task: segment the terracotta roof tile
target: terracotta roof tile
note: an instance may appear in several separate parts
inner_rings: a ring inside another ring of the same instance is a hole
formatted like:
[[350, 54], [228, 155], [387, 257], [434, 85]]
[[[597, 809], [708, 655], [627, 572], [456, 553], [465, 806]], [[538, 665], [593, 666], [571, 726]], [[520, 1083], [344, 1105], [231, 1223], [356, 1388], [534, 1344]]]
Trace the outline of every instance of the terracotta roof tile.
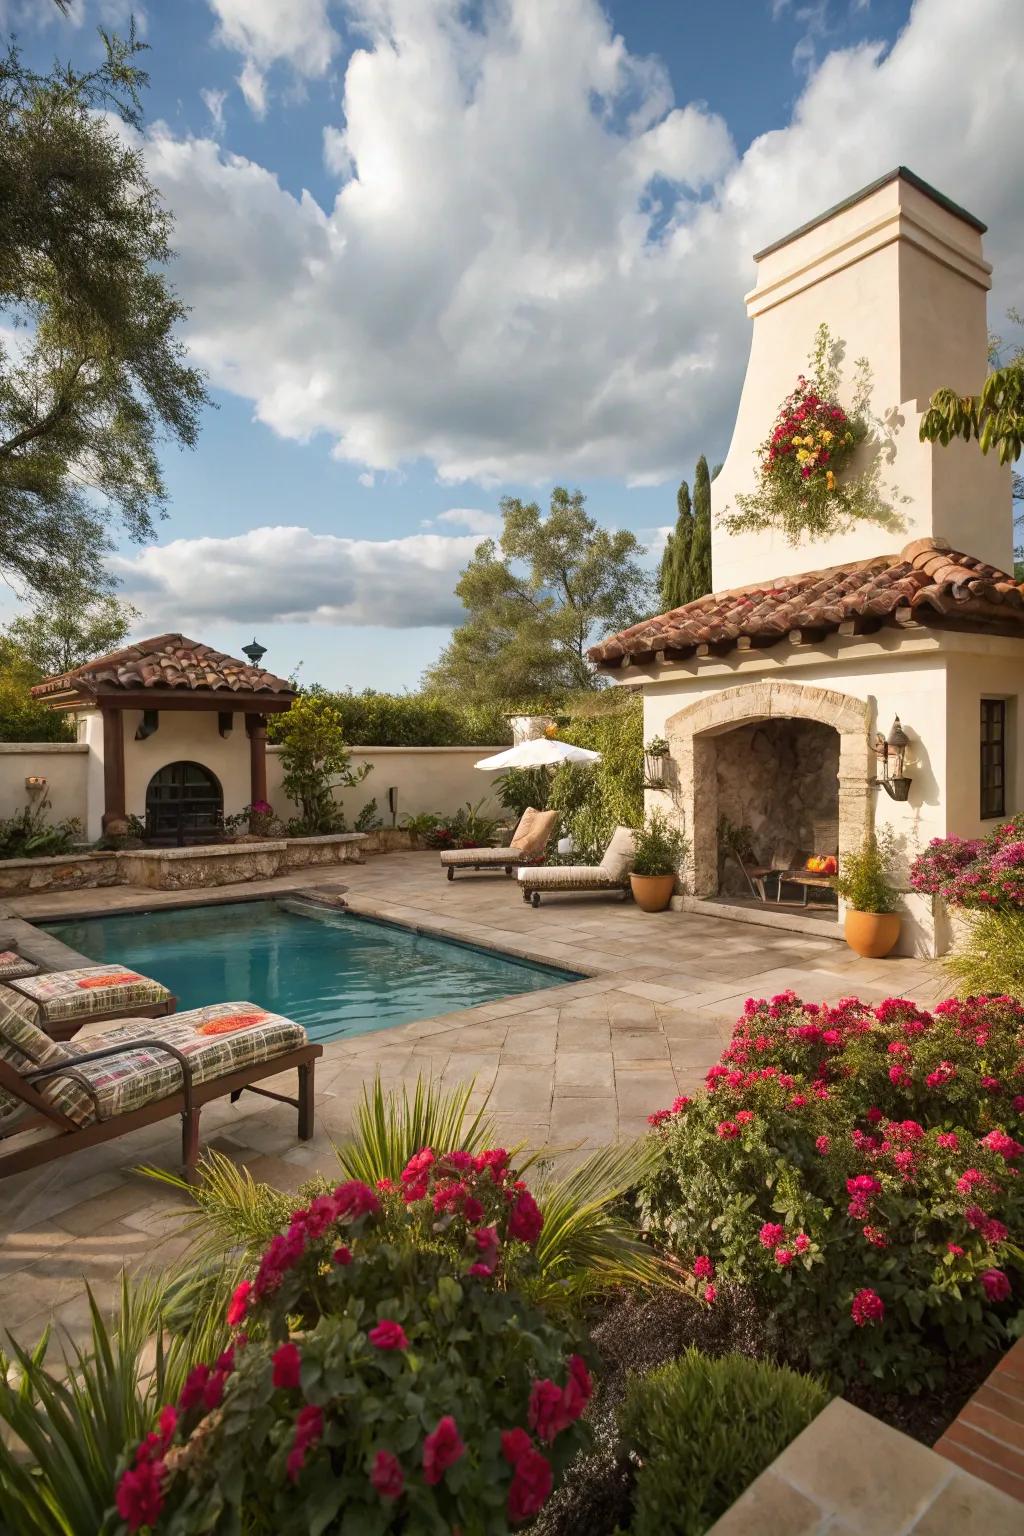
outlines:
[[46, 679], [31, 690], [37, 696], [77, 691], [87, 695], [118, 690], [155, 689], [222, 691], [229, 693], [294, 693], [294, 684], [249, 663], [191, 640], [180, 634], [164, 634], [121, 649], [90, 661], [68, 673]]
[[957, 621], [976, 629], [994, 626], [1024, 635], [1024, 589], [1011, 574], [955, 550], [941, 539], [919, 539], [907, 545], [901, 552], [713, 594], [635, 625], [598, 643], [587, 652], [594, 664], [615, 668], [627, 658], [651, 658], [657, 652], [669, 651], [680, 658], [692, 654], [698, 645], [714, 646], [718, 652], [732, 650], [742, 637], [760, 645], [771, 644], [799, 628], [819, 636], [838, 630], [843, 621], [860, 620], [870, 625], [896, 624], [899, 610], [904, 623], [907, 608], [915, 621], [939, 626]]

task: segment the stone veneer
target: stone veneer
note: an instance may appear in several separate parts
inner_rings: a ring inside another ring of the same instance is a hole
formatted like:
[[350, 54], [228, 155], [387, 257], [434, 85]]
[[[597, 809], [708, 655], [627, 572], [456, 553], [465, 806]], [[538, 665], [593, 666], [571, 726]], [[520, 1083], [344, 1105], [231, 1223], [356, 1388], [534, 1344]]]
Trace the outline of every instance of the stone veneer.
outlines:
[[794, 682], [770, 680], [728, 687], [678, 711], [665, 724], [670, 750], [670, 781], [666, 786], [689, 841], [687, 876], [694, 896], [703, 897], [717, 895], [719, 794], [717, 739], [725, 733], [760, 721], [812, 720], [838, 731], [838, 856], [860, 844], [872, 824], [873, 807], [869, 786], [876, 773], [868, 738], [869, 708], [866, 702], [837, 691]]

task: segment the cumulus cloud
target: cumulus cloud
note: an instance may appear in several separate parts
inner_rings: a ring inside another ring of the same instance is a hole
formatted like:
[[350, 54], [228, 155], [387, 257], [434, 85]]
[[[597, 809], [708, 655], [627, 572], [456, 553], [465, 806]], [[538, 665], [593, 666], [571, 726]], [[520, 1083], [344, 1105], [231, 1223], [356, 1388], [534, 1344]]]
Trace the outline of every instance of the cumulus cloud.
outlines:
[[481, 537], [497, 537], [502, 532], [503, 520], [499, 513], [469, 508], [457, 508], [444, 511], [436, 519], [436, 523], [465, 528], [470, 532]]
[[[834, 51], [812, 70], [786, 127], [761, 136], [738, 158], [724, 121], [699, 103], [676, 104], [661, 65], [631, 53], [596, 0], [508, 0], [463, 10], [443, 0], [350, 0], [343, 12], [361, 40], [345, 68], [338, 123], [327, 125], [323, 149], [340, 185], [332, 206], [286, 192], [272, 172], [209, 141], [155, 133], [146, 145], [150, 168], [176, 215], [177, 283], [193, 309], [190, 344], [216, 384], [253, 400], [257, 417], [290, 439], [328, 433], [337, 456], [372, 474], [425, 458], [444, 481], [516, 482], [608, 475], [644, 484], [672, 478], [700, 452], [724, 449], [750, 340], [741, 297], [754, 280], [750, 253], [901, 161], [991, 222], [988, 250], [1008, 303], [1024, 284], [1024, 171], [994, 146], [1024, 142], [1024, 33], [1017, 24], [1019, 0], [918, 0], [896, 44]], [[325, 6], [214, 0], [223, 33], [258, 71], [283, 58], [297, 69], [325, 66], [335, 45]], [[312, 26], [308, 49], [295, 38]]]
[[111, 562], [123, 585], [123, 595], [141, 609], [145, 630], [217, 623], [228, 620], [410, 628], [453, 625], [465, 616], [452, 588], [476, 547], [477, 537], [424, 533], [391, 540], [354, 539], [315, 533], [304, 527], [264, 526], [234, 537], [179, 539]]
[[264, 117], [267, 107], [266, 74], [273, 64], [283, 62], [301, 78], [320, 78], [327, 72], [340, 41], [329, 19], [326, 0], [208, 0], [217, 20], [216, 37], [221, 44], [240, 53], [244, 60], [238, 83], [246, 102], [257, 117]]

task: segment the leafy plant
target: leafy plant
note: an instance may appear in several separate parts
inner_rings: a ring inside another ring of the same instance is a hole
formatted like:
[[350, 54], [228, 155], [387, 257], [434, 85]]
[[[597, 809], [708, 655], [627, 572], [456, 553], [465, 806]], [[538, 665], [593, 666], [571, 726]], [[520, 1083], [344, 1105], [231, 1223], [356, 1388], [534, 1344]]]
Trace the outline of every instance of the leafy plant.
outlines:
[[665, 738], [656, 735], [651, 738], [644, 748], [646, 754], [654, 756], [663, 757], [669, 755], [669, 743]]
[[1024, 1111], [1021, 1072], [1024, 1007], [1004, 998], [949, 999], [930, 1013], [905, 1000], [889, 999], [873, 1008], [851, 997], [834, 1006], [807, 1004], [787, 992], [769, 1001], [751, 999], [704, 1091], [650, 1117], [664, 1152], [661, 1168], [641, 1186], [641, 1208], [655, 1235], [670, 1243], [693, 1276], [694, 1290], [712, 1306], [727, 1305], [718, 1288], [740, 1286], [759, 1303], [781, 1354], [838, 1382], [871, 1380], [911, 1392], [932, 1387], [968, 1358], [996, 1348], [1020, 1327], [1024, 1257], [1006, 1241], [1024, 1223], [1024, 1193], [1018, 1172], [1024, 1145], [1013, 1137]]
[[578, 701], [575, 712], [560, 728], [561, 740], [601, 753], [601, 762], [588, 765], [564, 763], [553, 775], [547, 808], [558, 810], [562, 834], [573, 838], [575, 846], [572, 862], [599, 861], [616, 825], [638, 826], [644, 815], [643, 780], [644, 771], [642, 702], [637, 698], [606, 700], [599, 697], [589, 702], [585, 711]]
[[411, 833], [414, 838], [424, 838], [436, 830], [443, 820], [441, 813], [427, 812], [403, 815], [400, 820], [400, 826]]
[[[13, 1344], [10, 1356], [0, 1356], [0, 1484], [4, 1488], [0, 1527], [11, 1536], [92, 1536], [110, 1531], [117, 1461], [126, 1445], [140, 1439], [151, 1427], [161, 1406], [177, 1396], [198, 1360], [216, 1356], [228, 1341], [222, 1312], [200, 1316], [194, 1326], [179, 1335], [165, 1332], [165, 1282], [156, 1276], [130, 1281], [122, 1274], [118, 1321], [108, 1324], [90, 1293], [91, 1333], [88, 1347], [71, 1349], [63, 1354], [63, 1370], [45, 1365], [50, 1336], [48, 1329], [32, 1350]], [[12, 1436], [25, 1450], [13, 1449]]]
[[225, 832], [229, 835], [248, 834], [269, 839], [279, 838], [285, 834], [285, 826], [267, 801], [257, 801], [248, 805], [241, 811], [224, 817], [223, 824]]
[[592, 1392], [589, 1374], [567, 1331], [499, 1282], [509, 1253], [524, 1270], [541, 1228], [541, 1216], [525, 1184], [513, 1182], [504, 1151], [436, 1155], [423, 1148], [400, 1173], [399, 1189], [377, 1190], [352, 1179], [293, 1213], [287, 1232], [273, 1239], [228, 1306], [228, 1321], [246, 1334], [187, 1380], [174, 1406], [163, 1411], [154, 1431], [123, 1458], [116, 1494], [124, 1530], [154, 1527], [173, 1536], [209, 1529], [348, 1531], [505, 1532], [542, 1508], [560, 1471], [585, 1440], [579, 1421]]
[[498, 824], [497, 819], [484, 814], [483, 808], [489, 797], [485, 795], [475, 805], [468, 803], [453, 815], [442, 820], [423, 836], [427, 846], [435, 848], [471, 848], [491, 845], [494, 841]]
[[68, 818], [56, 823], [49, 822], [47, 812], [52, 808], [49, 798], [45, 796], [12, 817], [0, 821], [0, 859], [11, 859], [54, 856], [68, 852], [83, 835], [82, 825], [77, 818]]
[[519, 819], [527, 808], [531, 806], [537, 810], [547, 809], [551, 783], [551, 773], [545, 766], [531, 768], [509, 768], [495, 779], [495, 790], [501, 804]]
[[637, 1464], [631, 1536], [661, 1536], [669, 1530], [680, 1536], [702, 1536], [826, 1405], [830, 1396], [819, 1381], [786, 1368], [732, 1354], [712, 1359], [691, 1348], [677, 1359], [629, 1382], [619, 1417], [622, 1435]]
[[634, 834], [634, 854], [632, 872], [640, 876], [664, 876], [677, 874], [688, 847], [688, 842], [681, 830], [671, 824], [663, 811], [653, 810], [645, 822]]
[[833, 883], [840, 896], [856, 911], [875, 914], [896, 912], [900, 904], [899, 893], [890, 882], [890, 870], [894, 852], [894, 843], [888, 828], [880, 833], [866, 837], [860, 848], [846, 852], [841, 861], [840, 870]]
[[446, 1089], [432, 1079], [418, 1076], [412, 1094], [404, 1084], [400, 1090], [384, 1090], [378, 1075], [370, 1088], [364, 1083], [361, 1099], [354, 1110], [352, 1136], [336, 1149], [339, 1163], [345, 1175], [375, 1186], [382, 1178], [397, 1183], [402, 1171], [416, 1151], [426, 1146], [475, 1153], [494, 1138], [494, 1128], [482, 1107], [470, 1116], [469, 1106], [475, 1084], [471, 1082]]
[[382, 819], [378, 813], [378, 808], [376, 798], [372, 798], [361, 809], [357, 815], [353, 824], [355, 832], [366, 832], [380, 828], [383, 824]]
[[806, 376], [801, 375], [794, 390], [781, 405], [771, 432], [757, 450], [758, 484], [755, 492], [735, 495], [737, 509], [722, 520], [731, 533], [778, 528], [793, 545], [805, 534], [818, 540], [849, 528], [860, 519], [892, 524], [893, 513], [883, 498], [880, 483], [880, 456], [877, 452], [859, 475], [848, 474], [849, 459], [874, 426], [876, 435], [886, 429], [868, 418], [872, 374], [866, 357], [856, 361], [852, 406], [848, 413], [838, 402], [842, 348], [824, 323], [818, 326]]
[[283, 717], [276, 737], [281, 745], [282, 785], [287, 798], [299, 807], [299, 816], [288, 828], [293, 835], [320, 835], [345, 830], [344, 816], [334, 797], [336, 789], [352, 788], [362, 782], [372, 768], [367, 763], [357, 770], [351, 766], [351, 754], [345, 742], [341, 716], [326, 697], [308, 694], [298, 697]]
[[[331, 691], [315, 684], [302, 690], [303, 694], [325, 698], [340, 715], [346, 740], [361, 747], [376, 746], [495, 746], [511, 744], [512, 734], [507, 714], [514, 712], [511, 705], [498, 698], [471, 705], [457, 699], [428, 692], [390, 694], [367, 689], [359, 693]], [[279, 715], [270, 720], [268, 735], [271, 741], [279, 740]]]
[[944, 965], [956, 984], [961, 996], [1005, 995], [1024, 1000], [1024, 910], [1001, 909], [970, 911], [964, 914], [962, 932], [953, 951], [944, 958]]

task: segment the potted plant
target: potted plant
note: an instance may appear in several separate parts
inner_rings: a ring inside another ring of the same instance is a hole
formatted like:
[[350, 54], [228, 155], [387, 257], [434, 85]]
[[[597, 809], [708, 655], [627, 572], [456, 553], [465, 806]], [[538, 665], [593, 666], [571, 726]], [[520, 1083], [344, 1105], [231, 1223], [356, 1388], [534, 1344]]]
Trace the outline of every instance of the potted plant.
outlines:
[[665, 762], [669, 754], [669, 743], [664, 737], [654, 736], [646, 745], [644, 749], [645, 777], [645, 787], [658, 788], [663, 784]]
[[888, 879], [893, 846], [891, 834], [883, 834], [882, 839], [870, 834], [858, 850], [844, 854], [840, 868], [834, 882], [836, 890], [846, 904], [844, 935], [849, 946], [855, 953], [866, 958], [886, 957], [897, 944], [902, 921], [898, 913], [899, 895]]
[[639, 907], [646, 912], [659, 912], [667, 907], [672, 895], [679, 867], [685, 854], [687, 841], [682, 832], [670, 824], [664, 812], [656, 810], [651, 812], [645, 824], [635, 832], [634, 857], [630, 880], [633, 897]]

